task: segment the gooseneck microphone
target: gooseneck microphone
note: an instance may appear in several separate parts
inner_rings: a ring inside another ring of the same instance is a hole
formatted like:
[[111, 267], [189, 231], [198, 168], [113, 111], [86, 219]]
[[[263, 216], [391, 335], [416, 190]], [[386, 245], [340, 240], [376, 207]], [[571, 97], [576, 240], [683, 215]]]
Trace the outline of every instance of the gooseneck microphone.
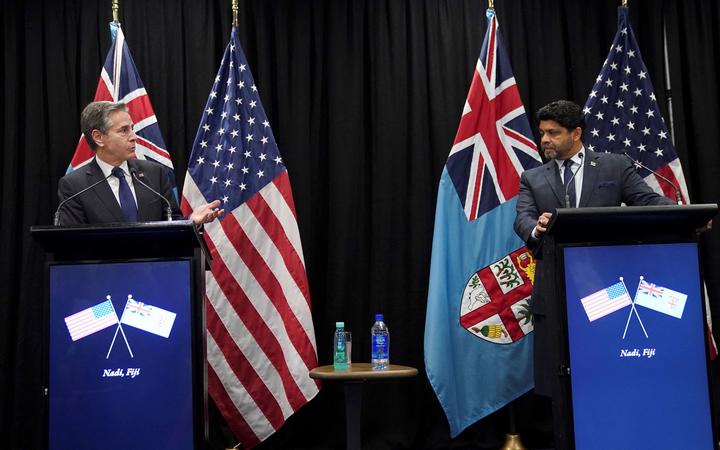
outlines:
[[141, 180], [140, 178], [144, 177], [143, 172], [139, 172], [136, 168], [131, 168], [130, 171], [133, 179], [145, 187], [164, 201], [166, 205], [165, 209], [167, 221], [172, 221], [172, 210], [170, 202], [161, 194]]
[[111, 172], [109, 175], [72, 195], [60, 202], [54, 214], [54, 221], [53, 225], [58, 227], [60, 220], [60, 216], [61, 208], [69, 201], [92, 189], [103, 182], [107, 180], [112, 174]]
[[648, 167], [638, 160], [636, 160], [630, 156], [627, 152], [623, 152], [624, 155], [632, 161], [634, 165], [638, 166], [650, 172], [659, 178], [663, 180], [669, 184], [673, 189], [675, 194], [677, 205], [684, 205], [682, 198], [680, 190], [677, 185], [664, 176]]
[[[584, 153], [579, 153], [578, 156], [580, 159], [580, 165], [578, 169], [574, 172], [572, 174], [567, 184], [566, 182], [565, 193], [565, 207], [570, 209], [570, 200], [568, 190], [570, 183], [574, 183], [574, 179], [579, 171], [583, 168], [584, 160]], [[572, 205], [573, 208], [577, 205]]]

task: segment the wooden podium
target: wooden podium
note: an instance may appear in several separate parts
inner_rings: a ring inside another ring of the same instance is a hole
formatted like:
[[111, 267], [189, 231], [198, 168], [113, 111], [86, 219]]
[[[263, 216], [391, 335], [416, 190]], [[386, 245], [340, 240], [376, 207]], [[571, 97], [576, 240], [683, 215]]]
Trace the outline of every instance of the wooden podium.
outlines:
[[697, 231], [717, 214], [718, 206], [707, 205], [557, 209], [539, 250], [533, 308], [536, 315], [535, 359], [537, 387], [552, 395], [556, 408], [554, 418], [565, 417], [561, 433], [556, 423], [556, 440], [564, 441], [559, 448], [593, 449], [624, 448], [636, 450], [664, 448], [714, 449], [717, 441], [711, 421], [704, 293], [701, 279]]
[[47, 441], [49, 449], [151, 449], [166, 448], [196, 450], [204, 448], [207, 437], [207, 420], [205, 346], [204, 273], [209, 257], [204, 240], [191, 221], [162, 222], [64, 227], [32, 227], [31, 234], [47, 253], [45, 309], [42, 322], [46, 335], [46, 354]]

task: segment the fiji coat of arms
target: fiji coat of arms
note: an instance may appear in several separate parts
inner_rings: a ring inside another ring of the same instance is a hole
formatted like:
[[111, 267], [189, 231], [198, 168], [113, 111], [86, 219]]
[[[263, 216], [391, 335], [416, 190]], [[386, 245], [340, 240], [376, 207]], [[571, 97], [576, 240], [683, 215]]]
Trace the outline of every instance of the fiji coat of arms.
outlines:
[[471, 333], [482, 339], [499, 344], [509, 344], [521, 339], [533, 331], [533, 321], [529, 303], [534, 279], [535, 261], [525, 246], [475, 272], [468, 281], [463, 292], [460, 313], [460, 324]]

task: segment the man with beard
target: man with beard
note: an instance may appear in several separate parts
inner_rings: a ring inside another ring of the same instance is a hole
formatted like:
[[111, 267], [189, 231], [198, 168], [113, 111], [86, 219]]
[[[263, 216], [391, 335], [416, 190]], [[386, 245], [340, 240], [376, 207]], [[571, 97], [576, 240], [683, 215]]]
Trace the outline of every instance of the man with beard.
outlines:
[[[633, 206], [658, 205], [673, 205], [672, 201], [654, 192], [637, 173], [628, 158], [621, 155], [593, 152], [583, 147], [582, 136], [585, 126], [584, 117], [580, 106], [567, 100], [560, 100], [551, 103], [540, 109], [537, 114], [542, 153], [547, 161], [544, 165], [524, 172], [521, 177], [514, 227], [515, 231], [526, 243], [529, 249], [537, 251], [555, 209], [565, 207], [598, 207], [619, 206], [623, 203]], [[562, 399], [567, 398], [567, 386], [559, 374], [561, 354], [564, 350], [561, 319], [562, 299], [555, 298], [547, 289], [543, 277], [553, 274], [543, 271], [541, 259], [536, 268], [536, 276], [531, 299], [531, 306], [535, 321], [534, 356], [535, 391], [539, 394], [549, 396], [553, 399], [554, 434], [556, 450], [569, 448], [567, 424], [569, 411], [564, 410]]]

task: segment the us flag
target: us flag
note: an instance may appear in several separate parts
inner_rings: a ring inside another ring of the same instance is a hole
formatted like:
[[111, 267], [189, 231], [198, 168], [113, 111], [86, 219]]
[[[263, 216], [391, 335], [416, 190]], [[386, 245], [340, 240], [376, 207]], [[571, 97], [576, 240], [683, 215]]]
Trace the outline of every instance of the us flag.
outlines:
[[[628, 18], [628, 8], [621, 6], [618, 10], [618, 29], [600, 73], [585, 105], [586, 127], [582, 140], [588, 149], [599, 152], [626, 153], [635, 160], [663, 175], [679, 187], [685, 204], [689, 198], [682, 168], [658, 105], [648, 71], [641, 57], [640, 51]], [[636, 164], [640, 174], [655, 191], [675, 200], [675, 189], [666, 182]]]
[[[618, 9], [618, 29], [600, 73], [584, 107], [587, 128], [583, 134], [583, 141], [589, 150], [616, 153], [624, 153], [672, 181], [679, 188], [684, 204], [689, 202], [687, 187], [679, 159], [659, 109], [647, 68], [642, 60], [638, 45], [628, 17], [628, 8], [621, 5]], [[657, 192], [675, 200], [675, 190], [668, 183], [636, 164], [636, 168], [648, 184]], [[715, 358], [718, 352], [712, 333], [712, 325], [709, 303], [705, 295], [708, 340], [711, 356]]]
[[318, 385], [309, 378], [309, 371], [318, 365], [310, 298], [290, 181], [234, 27], [203, 114], [194, 143], [183, 190], [181, 206], [186, 214], [199, 205], [220, 198], [226, 213], [223, 218], [205, 226], [205, 237], [213, 258], [211, 271], [206, 278], [208, 391], [235, 434], [246, 447], [253, 447], [275, 432], [288, 417], [318, 394]]
[[[133, 60], [119, 22], [110, 22], [111, 33], [114, 37], [112, 45], [107, 55], [100, 77], [95, 95], [94, 101], [104, 101], [123, 102], [127, 104], [129, 113], [134, 123], [134, 130], [137, 135], [136, 147], [135, 152], [138, 159], [150, 159], [162, 164], [167, 167], [169, 177], [174, 187], [175, 181], [171, 158], [166, 149], [153, 108]], [[71, 172], [88, 163], [93, 159], [94, 153], [82, 135], [79, 140], [67, 172]]]
[[111, 301], [109, 300], [98, 304], [67, 317], [64, 319], [72, 340], [75, 341], [118, 323], [118, 319]]
[[632, 304], [632, 302], [623, 282], [619, 282], [585, 297], [580, 300], [590, 322], [606, 316], [616, 311]]

